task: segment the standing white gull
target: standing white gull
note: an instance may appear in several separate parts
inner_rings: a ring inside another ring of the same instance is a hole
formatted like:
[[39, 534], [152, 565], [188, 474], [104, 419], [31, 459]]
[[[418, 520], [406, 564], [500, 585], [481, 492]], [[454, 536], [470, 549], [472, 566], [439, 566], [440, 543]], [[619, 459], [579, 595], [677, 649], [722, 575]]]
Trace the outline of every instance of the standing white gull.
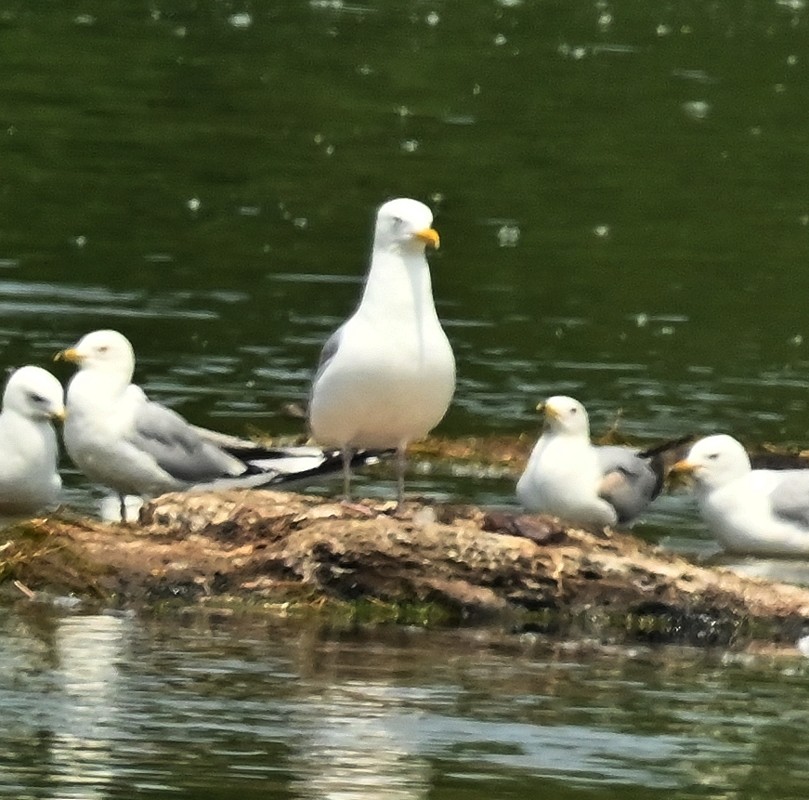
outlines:
[[378, 210], [370, 266], [357, 310], [326, 342], [313, 383], [309, 407], [309, 423], [314, 439], [322, 445], [339, 447], [343, 453], [344, 495], [349, 499], [351, 454], [358, 448], [395, 448], [397, 452], [397, 496], [400, 507], [403, 501], [407, 445], [425, 436], [445, 416], [455, 389], [455, 358], [435, 308], [425, 246], [439, 247], [439, 236], [432, 227], [432, 213], [426, 205], [413, 199], [401, 198], [384, 203]]
[[809, 470], [793, 469], [780, 470], [752, 469], [750, 458], [742, 445], [731, 436], [721, 434], [703, 438], [694, 444], [685, 458], [674, 465], [673, 471], [691, 474], [695, 480], [695, 494], [701, 515], [713, 535], [725, 549], [732, 552], [772, 556], [809, 554]]
[[529, 511], [557, 516], [572, 524], [606, 526], [632, 523], [661, 491], [663, 484], [663, 465], [658, 456], [664, 449], [681, 444], [681, 439], [643, 453], [632, 447], [616, 446], [595, 446], [591, 443], [588, 416], [583, 404], [569, 396], [553, 396], [536, 408], [544, 414], [544, 429], [517, 484], [517, 496], [522, 505]]
[[57, 438], [51, 422], [55, 419], [64, 420], [63, 387], [54, 375], [36, 366], [25, 366], [14, 371], [8, 380], [3, 395], [3, 407], [0, 416], [0, 514], [11, 516], [29, 514], [58, 503], [62, 484], [57, 470], [58, 458]]
[[67, 391], [67, 417], [64, 428], [65, 446], [75, 465], [91, 480], [113, 489], [119, 495], [121, 519], [127, 520], [125, 495], [152, 496], [171, 491], [193, 488], [201, 489], [263, 487], [316, 476], [340, 468], [341, 459], [318, 448], [264, 448], [253, 443], [193, 426], [177, 413], [149, 399], [141, 388], [131, 382], [135, 365], [134, 351], [129, 341], [116, 330], [99, 330], [86, 335], [73, 347], [60, 352], [56, 357], [78, 364], [79, 370], [70, 381]]

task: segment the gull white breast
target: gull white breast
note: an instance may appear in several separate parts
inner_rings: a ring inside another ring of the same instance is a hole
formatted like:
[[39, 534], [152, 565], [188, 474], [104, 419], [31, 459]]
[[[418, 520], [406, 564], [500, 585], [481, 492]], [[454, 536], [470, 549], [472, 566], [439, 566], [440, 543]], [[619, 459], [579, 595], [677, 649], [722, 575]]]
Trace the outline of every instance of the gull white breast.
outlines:
[[7, 382], [3, 395], [3, 406], [0, 418], [0, 512], [5, 515], [29, 514], [58, 503], [62, 484], [58, 471], [58, 444], [52, 421], [64, 419], [63, 389], [59, 381], [50, 372], [35, 366], [24, 366], [12, 373]]
[[378, 209], [370, 266], [357, 310], [326, 342], [312, 386], [309, 410], [310, 429], [318, 444], [340, 447], [344, 454], [344, 491], [349, 496], [349, 458], [356, 448], [396, 448], [399, 503], [403, 501], [405, 456], [408, 444], [425, 436], [445, 415], [455, 389], [455, 362], [452, 349], [436, 312], [429, 269], [425, 255], [425, 246], [437, 247], [440, 239], [432, 226], [432, 213], [426, 205], [404, 197], [384, 204]]
[[91, 480], [112, 489], [118, 496], [121, 520], [129, 518], [126, 495], [142, 497], [183, 489], [258, 488], [317, 477], [340, 468], [341, 459], [318, 448], [269, 448], [192, 425], [174, 411], [150, 400], [139, 386], [131, 383], [136, 362], [132, 345], [120, 332], [100, 329], [86, 335], [73, 347], [63, 351], [58, 356], [79, 365], [79, 369], [69, 383], [67, 393], [67, 418], [64, 430], [65, 445], [73, 462]]
[[662, 490], [663, 480], [660, 463], [631, 447], [615, 446], [595, 446], [591, 443], [588, 416], [584, 406], [572, 397], [554, 395], [537, 408], [544, 413], [544, 430], [532, 451], [526, 467], [517, 484], [517, 497], [527, 510], [557, 516], [572, 524], [601, 526], [632, 523]]
[[772, 556], [809, 554], [809, 470], [792, 469], [782, 470], [753, 469], [748, 455], [741, 443], [728, 435], [720, 434], [701, 439], [692, 446], [686, 458], [674, 465], [675, 471], [691, 474], [695, 481], [695, 493], [700, 513], [710, 531], [723, 547], [730, 552]]

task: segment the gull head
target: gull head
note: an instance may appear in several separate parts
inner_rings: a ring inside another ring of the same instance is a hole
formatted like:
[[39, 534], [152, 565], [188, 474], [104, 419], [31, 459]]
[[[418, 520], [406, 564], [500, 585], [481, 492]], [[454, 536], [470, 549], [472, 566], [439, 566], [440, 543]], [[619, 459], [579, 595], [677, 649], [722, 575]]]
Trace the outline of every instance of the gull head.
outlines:
[[589, 438], [589, 422], [587, 413], [583, 405], [573, 398], [566, 396], [553, 396], [538, 405], [536, 410], [544, 415], [544, 426], [546, 430], [555, 433], [561, 433]]
[[7, 381], [3, 396], [3, 410], [15, 412], [20, 415], [36, 421], [59, 419], [65, 420], [64, 392], [61, 384], [56, 377], [46, 370], [35, 366], [24, 366], [13, 372]]
[[113, 330], [99, 330], [90, 333], [81, 338], [77, 344], [57, 354], [56, 360], [62, 359], [77, 364], [81, 370], [90, 369], [125, 376], [128, 382], [134, 371], [135, 360], [134, 351], [128, 339], [118, 332]]
[[380, 207], [377, 214], [374, 242], [374, 250], [396, 250], [404, 252], [423, 252], [426, 245], [438, 248], [440, 241], [438, 233], [432, 228], [433, 216], [429, 207], [419, 201], [407, 198], [399, 198], [387, 202]]
[[698, 440], [691, 448], [686, 458], [675, 463], [671, 470], [676, 473], [692, 475], [698, 484], [709, 489], [717, 488], [745, 475], [751, 471], [751, 463], [748, 455], [741, 443], [729, 435], [721, 434], [711, 436]]

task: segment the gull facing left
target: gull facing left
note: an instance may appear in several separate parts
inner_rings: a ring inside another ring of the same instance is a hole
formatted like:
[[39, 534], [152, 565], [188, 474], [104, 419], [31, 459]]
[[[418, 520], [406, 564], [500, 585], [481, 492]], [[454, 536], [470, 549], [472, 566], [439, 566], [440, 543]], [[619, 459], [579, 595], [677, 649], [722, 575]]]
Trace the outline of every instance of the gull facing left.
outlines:
[[553, 396], [537, 407], [544, 413], [544, 429], [517, 484], [517, 497], [528, 511], [555, 515], [572, 524], [606, 526], [632, 523], [660, 492], [663, 485], [663, 466], [658, 457], [663, 450], [681, 444], [681, 439], [643, 453], [634, 448], [621, 446], [595, 446], [591, 443], [588, 416], [584, 406], [572, 397]]
[[115, 330], [99, 330], [85, 335], [76, 345], [57, 354], [56, 358], [76, 363], [79, 368], [67, 387], [67, 417], [64, 428], [65, 446], [72, 461], [91, 480], [114, 490], [119, 495], [121, 519], [127, 520], [126, 494], [148, 497], [182, 489], [258, 488], [311, 477], [339, 469], [340, 459], [317, 448], [264, 448], [253, 443], [191, 425], [179, 414], [149, 399], [141, 388], [131, 382], [135, 366], [134, 350], [127, 338]]
[[720, 434], [706, 437], [696, 442], [685, 458], [674, 465], [674, 472], [691, 474], [695, 480], [695, 493], [700, 513], [712, 534], [726, 550], [737, 553], [772, 556], [809, 555], [809, 470], [797, 469], [773, 470], [752, 468], [750, 458], [740, 442], [728, 435]]

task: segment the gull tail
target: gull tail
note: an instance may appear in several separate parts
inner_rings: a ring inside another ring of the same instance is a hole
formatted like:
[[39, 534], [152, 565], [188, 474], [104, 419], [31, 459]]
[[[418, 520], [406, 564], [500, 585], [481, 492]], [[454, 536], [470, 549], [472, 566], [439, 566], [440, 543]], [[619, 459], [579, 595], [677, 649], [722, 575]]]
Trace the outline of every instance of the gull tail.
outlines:
[[[195, 485], [193, 490], [203, 490], [235, 488], [265, 488], [286, 486], [317, 481], [342, 472], [343, 465], [340, 450], [326, 450], [313, 446], [263, 447], [243, 440], [234, 440], [222, 449], [244, 462], [245, 470], [241, 475], [218, 478], [210, 482]], [[394, 454], [395, 450], [360, 450], [352, 455], [351, 467], [355, 468], [375, 464]]]
[[[195, 426], [194, 430], [206, 441], [223, 450], [243, 463], [246, 471], [232, 479], [236, 481], [246, 480], [248, 486], [263, 486], [262, 478], [269, 485], [297, 482], [324, 477], [342, 470], [342, 459], [340, 450], [326, 450], [314, 445], [265, 446], [251, 440]], [[395, 450], [358, 450], [352, 455], [351, 468], [374, 464], [393, 455]], [[215, 486], [222, 487], [221, 481], [230, 481], [224, 477], [215, 482]]]
[[692, 434], [674, 439], [668, 440], [638, 453], [639, 458], [647, 459], [657, 478], [657, 483], [653, 496], [656, 497], [662, 490], [668, 481], [672, 466], [687, 455], [688, 450], [697, 437]]
[[[280, 448], [282, 455], [278, 456], [278, 448], [273, 449], [273, 453], [261, 458], [251, 457], [247, 463], [253, 469], [258, 469], [268, 477], [267, 485], [293, 484], [317, 479], [340, 473], [343, 467], [342, 456], [340, 450], [322, 450], [316, 447], [305, 446], [301, 447]], [[352, 454], [350, 465], [352, 469], [376, 464], [394, 454], [395, 450], [360, 450]]]

